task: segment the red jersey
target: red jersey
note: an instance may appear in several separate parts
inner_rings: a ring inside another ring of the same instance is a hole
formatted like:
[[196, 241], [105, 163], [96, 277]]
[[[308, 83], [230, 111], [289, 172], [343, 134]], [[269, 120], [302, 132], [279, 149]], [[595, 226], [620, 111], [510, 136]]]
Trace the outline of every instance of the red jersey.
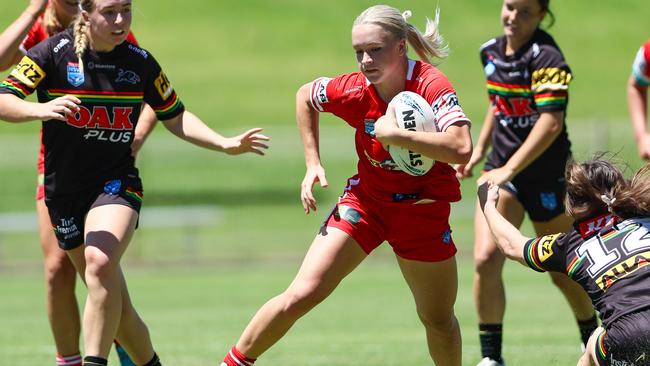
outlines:
[[[409, 197], [416, 200], [427, 199], [450, 202], [460, 201], [459, 183], [456, 178], [454, 169], [446, 163], [438, 161], [428, 173], [422, 176], [412, 176], [400, 170], [391, 157], [374, 135], [374, 122], [387, 111], [387, 103], [381, 99], [374, 87], [360, 71], [331, 78], [322, 77], [312, 83], [310, 100], [314, 109], [320, 112], [330, 112], [344, 120], [356, 130], [355, 137], [356, 151], [359, 159], [358, 166], [359, 184], [371, 197], [384, 201], [396, 201], [395, 197]], [[443, 73], [431, 65], [420, 61], [409, 60], [404, 90], [414, 92], [420, 95], [432, 105], [438, 130], [444, 132], [449, 126], [469, 122], [458, 102], [455, 92], [451, 84]]]
[[650, 40], [648, 40], [638, 51], [633, 64], [633, 74], [635, 78], [637, 85], [647, 87], [650, 85]]
[[[27, 35], [19, 47], [22, 53], [26, 54], [28, 50], [50, 37], [49, 36], [46, 27], [43, 22], [43, 13], [37, 19], [30, 29]], [[44, 174], [44, 145], [41, 143], [38, 160], [38, 174]], [[126, 41], [137, 46], [138, 42], [132, 32], [128, 33]], [[37, 192], [37, 199], [42, 199], [44, 196], [44, 192], [40, 186]], [[39, 182], [39, 186], [43, 185]]]

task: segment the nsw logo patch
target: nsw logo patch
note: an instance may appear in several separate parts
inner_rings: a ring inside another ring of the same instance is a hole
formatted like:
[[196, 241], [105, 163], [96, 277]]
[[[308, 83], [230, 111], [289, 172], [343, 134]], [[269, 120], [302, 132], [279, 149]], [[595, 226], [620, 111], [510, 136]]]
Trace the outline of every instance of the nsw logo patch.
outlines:
[[78, 63], [73, 63], [69, 62], [67, 66], [67, 80], [72, 86], [77, 87], [83, 84], [85, 80], [84, 75], [81, 71], [79, 67]]

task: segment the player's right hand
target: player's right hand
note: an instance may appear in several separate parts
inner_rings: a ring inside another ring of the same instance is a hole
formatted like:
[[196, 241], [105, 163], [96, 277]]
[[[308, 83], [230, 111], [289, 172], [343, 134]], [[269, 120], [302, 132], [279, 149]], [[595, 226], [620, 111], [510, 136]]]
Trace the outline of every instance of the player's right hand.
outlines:
[[36, 111], [36, 119], [45, 120], [43, 121], [54, 119], [63, 121], [67, 121], [67, 115], [76, 114], [79, 110], [79, 105], [82, 100], [70, 95], [66, 95], [44, 103], [38, 103]]
[[323, 166], [319, 164], [308, 167], [302, 182], [301, 185], [301, 200], [305, 213], [308, 214], [312, 211], [316, 211], [316, 200], [313, 194], [313, 187], [316, 182], [320, 182], [321, 187], [326, 188], [328, 185]]

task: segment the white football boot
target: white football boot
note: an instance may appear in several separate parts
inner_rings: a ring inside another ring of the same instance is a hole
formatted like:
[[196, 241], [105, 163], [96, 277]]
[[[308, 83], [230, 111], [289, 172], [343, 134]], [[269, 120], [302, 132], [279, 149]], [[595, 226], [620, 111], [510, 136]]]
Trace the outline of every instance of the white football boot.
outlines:
[[505, 362], [500, 363], [494, 360], [487, 357], [483, 358], [476, 366], [505, 366]]

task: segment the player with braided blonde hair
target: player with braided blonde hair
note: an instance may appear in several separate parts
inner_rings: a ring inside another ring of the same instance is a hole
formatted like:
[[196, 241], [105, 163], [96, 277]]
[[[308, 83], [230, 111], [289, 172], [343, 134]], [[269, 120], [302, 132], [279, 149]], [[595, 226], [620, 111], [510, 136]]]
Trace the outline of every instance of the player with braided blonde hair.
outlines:
[[[352, 43], [360, 71], [331, 78], [323, 77], [302, 86], [296, 96], [297, 122], [302, 138], [307, 169], [301, 185], [301, 201], [306, 214], [317, 209], [312, 189], [318, 181], [323, 188], [328, 185], [320, 157], [318, 125], [320, 112], [333, 113], [355, 129], [355, 140], [358, 159], [358, 173], [350, 178], [343, 194], [315, 237], [296, 277], [285, 291], [264, 304], [246, 327], [236, 344], [225, 357], [222, 366], [248, 366], [286, 334], [295, 322], [331, 294], [341, 281], [384, 241], [389, 242], [416, 303], [417, 313], [424, 326], [429, 354], [438, 366], [459, 366], [461, 362], [461, 336], [454, 310], [457, 288], [456, 251], [448, 221], [451, 203], [460, 200], [459, 184], [449, 163], [464, 163], [471, 155], [470, 123], [459, 104], [454, 90], [447, 78], [427, 61], [431, 58], [442, 58], [448, 53], [438, 30], [438, 15], [434, 21], [429, 21], [424, 35], [408, 22], [410, 11], [402, 12], [387, 5], [377, 5], [367, 9], [358, 16], [352, 27]], [[416, 92], [432, 105], [439, 133], [400, 130], [397, 126], [394, 109], [387, 104], [401, 91]], [[431, 170], [423, 176], [412, 176], [399, 169], [386, 149], [385, 145], [398, 145], [436, 160]], [[411, 45], [423, 61], [410, 60], [407, 54], [407, 44]]]
[[[45, 201], [59, 246], [65, 251], [85, 281], [88, 291], [83, 319], [84, 365], [106, 365], [113, 338], [119, 341], [137, 365], [156, 366], [161, 364], [154, 351], [147, 328], [131, 302], [120, 262], [136, 228], [143, 197], [143, 188], [132, 152], [131, 145], [143, 102], [152, 107], [158, 119], [176, 136], [199, 146], [233, 155], [247, 153], [263, 154], [268, 138], [257, 127], [234, 137], [227, 138], [215, 132], [185, 108], [159, 64], [149, 52], [126, 41], [131, 27], [131, 0], [84, 0], [74, 26], [49, 38], [30, 49], [7, 78], [0, 85], [0, 119], [11, 122], [43, 121], [43, 144], [45, 152]], [[34, 91], [38, 91], [38, 103], [22, 100]]]
[[[51, 228], [50, 220], [44, 200], [45, 195], [43, 183], [44, 165], [44, 152], [41, 144], [38, 160], [38, 174], [36, 194], [36, 208], [38, 219], [41, 246], [44, 254], [44, 269], [46, 280], [46, 300], [47, 312], [57, 351], [56, 360], [58, 365], [75, 366], [81, 364], [81, 356], [79, 350], [80, 323], [78, 306], [75, 292], [76, 272], [65, 252], [60, 249]], [[72, 24], [79, 10], [79, 0], [31, 0], [23, 13], [8, 27], [0, 35], [0, 70], [4, 70], [17, 63], [28, 50], [53, 35], [64, 30]], [[132, 147], [135, 154], [140, 147], [155, 125], [156, 117], [151, 108], [145, 106], [136, 129]], [[124, 350], [116, 343], [116, 348], [123, 366], [132, 366], [133, 364]], [[127, 41], [137, 45], [135, 37], [130, 32]]]

